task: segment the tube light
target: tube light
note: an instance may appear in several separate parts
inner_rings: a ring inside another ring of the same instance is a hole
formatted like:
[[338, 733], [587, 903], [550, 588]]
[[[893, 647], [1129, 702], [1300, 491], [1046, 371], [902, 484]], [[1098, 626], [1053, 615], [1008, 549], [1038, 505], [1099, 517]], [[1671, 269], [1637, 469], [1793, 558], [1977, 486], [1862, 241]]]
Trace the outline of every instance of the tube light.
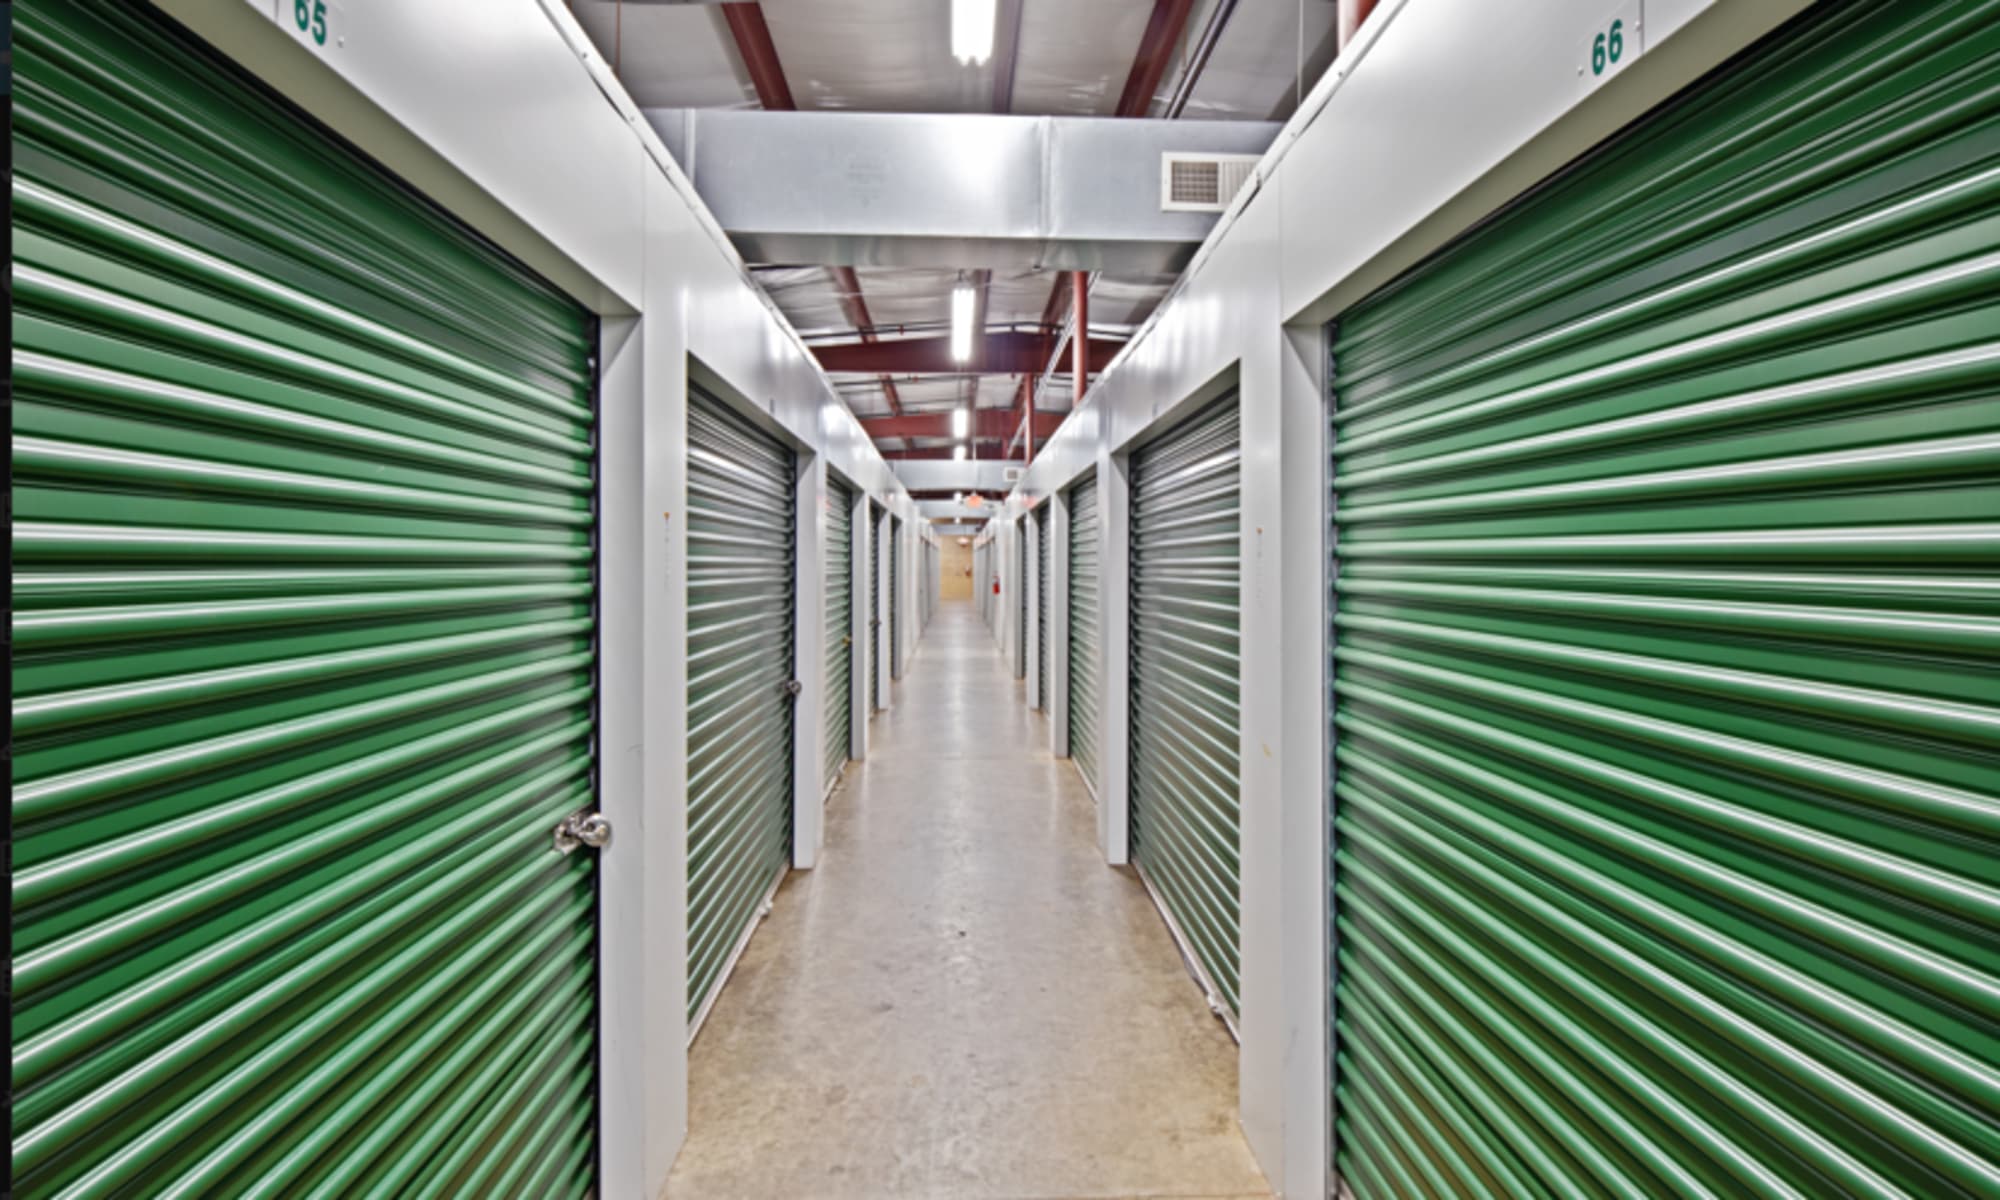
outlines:
[[952, 419], [952, 437], [962, 440], [969, 436], [970, 430], [970, 408], [960, 407], [953, 410]]
[[951, 301], [951, 323], [950, 350], [954, 362], [963, 363], [969, 361], [972, 352], [973, 334], [973, 324], [976, 302], [975, 288], [968, 280], [961, 278], [953, 290]]
[[951, 34], [953, 56], [962, 63], [970, 65], [983, 63], [991, 57], [996, 20], [996, 0], [953, 0]]
[[967, 447], [963, 442], [954, 447], [954, 460], [964, 460], [967, 456]]

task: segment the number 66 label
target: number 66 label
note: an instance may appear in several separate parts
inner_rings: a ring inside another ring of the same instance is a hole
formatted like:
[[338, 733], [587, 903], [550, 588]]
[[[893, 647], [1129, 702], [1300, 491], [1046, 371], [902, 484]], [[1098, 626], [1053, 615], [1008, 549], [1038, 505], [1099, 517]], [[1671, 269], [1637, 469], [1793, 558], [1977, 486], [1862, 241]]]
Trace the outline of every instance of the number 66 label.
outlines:
[[330, 43], [339, 45], [338, 25], [339, 9], [334, 0], [279, 0], [279, 20], [298, 37], [318, 48], [326, 48]]
[[1642, 49], [1641, 0], [1626, 0], [1585, 35], [1579, 48], [1577, 74], [1586, 92], [1593, 89], [1638, 57]]

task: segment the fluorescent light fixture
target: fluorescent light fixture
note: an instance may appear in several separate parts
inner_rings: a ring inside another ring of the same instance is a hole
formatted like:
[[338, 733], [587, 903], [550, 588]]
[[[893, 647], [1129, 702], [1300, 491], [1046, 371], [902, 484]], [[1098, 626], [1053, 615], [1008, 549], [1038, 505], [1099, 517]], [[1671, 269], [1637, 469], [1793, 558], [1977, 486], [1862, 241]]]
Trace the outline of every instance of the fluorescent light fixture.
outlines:
[[954, 288], [951, 301], [951, 323], [950, 350], [954, 362], [963, 363], [969, 361], [972, 352], [973, 326], [976, 303], [975, 289], [968, 280], [961, 278]]
[[996, 0], [952, 0], [952, 54], [962, 63], [970, 65], [983, 63], [991, 57], [996, 21]]
[[964, 460], [967, 456], [967, 446], [961, 443], [954, 447], [954, 460]]
[[969, 436], [971, 412], [968, 407], [960, 407], [953, 410], [952, 419], [952, 437], [962, 440]]

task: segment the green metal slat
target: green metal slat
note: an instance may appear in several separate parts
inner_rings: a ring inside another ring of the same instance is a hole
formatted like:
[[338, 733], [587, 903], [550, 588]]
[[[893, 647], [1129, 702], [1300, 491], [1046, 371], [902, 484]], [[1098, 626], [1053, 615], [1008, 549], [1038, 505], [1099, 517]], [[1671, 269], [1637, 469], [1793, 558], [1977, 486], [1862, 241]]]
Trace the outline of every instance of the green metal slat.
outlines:
[[825, 768], [828, 787], [837, 778], [849, 758], [852, 734], [852, 640], [853, 492], [837, 482], [830, 485], [824, 535], [826, 540], [826, 675], [827, 679]]
[[768, 890], [789, 865], [792, 815], [794, 702], [786, 687], [795, 676], [794, 621], [795, 603], [794, 456], [791, 450], [704, 391], [690, 389], [688, 416], [689, 500], [688, 543], [688, 1018], [698, 1023], [736, 949], [753, 926]]
[[568, 979], [563, 1012], [580, 1030], [541, 1062], [568, 1132], [538, 1148], [496, 1136], [487, 1153], [589, 1165], [595, 1125], [595, 886], [592, 856], [559, 857], [549, 835], [559, 818], [594, 804], [594, 324], [587, 314], [149, 9], [94, 0], [15, 6], [14, 425], [13, 1170], [10, 1195], [296, 1195], [401, 1168], [401, 1139], [420, 1111], [486, 1121], [525, 1078], [514, 1050], [537, 1020], [515, 992], [527, 979]]
[[1362, 1199], [1407, 1194], [1975, 1197], [2000, 1193], [2000, 714], [1992, 681], [2000, 649], [2000, 404], [2000, 2], [1841, 0], [1820, 6], [1341, 318], [1334, 339], [1333, 455], [1336, 1171]]
[[1132, 854], [1232, 1017], [1239, 1005], [1240, 739], [1240, 439], [1237, 401], [1233, 394], [1210, 405], [1133, 454], [1131, 541]]
[[1069, 500], [1069, 577], [1068, 716], [1070, 753], [1084, 779], [1094, 787], [1097, 777], [1097, 716], [1099, 709], [1098, 665], [1100, 657], [1098, 606], [1100, 575], [1100, 523], [1095, 479], [1086, 479], [1072, 487]]

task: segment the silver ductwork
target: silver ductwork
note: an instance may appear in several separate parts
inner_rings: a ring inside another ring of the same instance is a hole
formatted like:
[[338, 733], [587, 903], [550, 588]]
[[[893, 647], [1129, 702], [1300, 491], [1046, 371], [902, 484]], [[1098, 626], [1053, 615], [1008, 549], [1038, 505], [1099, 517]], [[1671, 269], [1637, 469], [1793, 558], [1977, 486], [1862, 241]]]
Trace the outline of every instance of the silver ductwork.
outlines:
[[1267, 149], [1281, 126], [1264, 122], [676, 109], [650, 109], [644, 113], [746, 260], [756, 263], [921, 267], [1099, 270], [1124, 275], [1175, 275], [1218, 220], [1214, 213], [1162, 211], [1162, 168], [1165, 154], [1256, 155]]

